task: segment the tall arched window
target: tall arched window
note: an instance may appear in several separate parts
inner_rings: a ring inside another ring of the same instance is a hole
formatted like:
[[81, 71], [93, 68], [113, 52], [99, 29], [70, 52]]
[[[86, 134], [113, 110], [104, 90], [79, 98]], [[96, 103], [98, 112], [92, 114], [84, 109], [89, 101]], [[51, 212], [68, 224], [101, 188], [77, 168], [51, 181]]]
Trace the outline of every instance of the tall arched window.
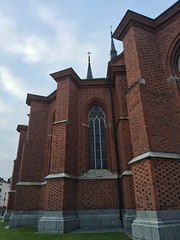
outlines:
[[105, 126], [105, 116], [104, 112], [99, 106], [95, 105], [90, 111], [88, 116], [89, 126], [89, 136], [90, 156], [90, 165], [91, 169], [103, 169], [107, 168], [106, 149], [106, 145]]

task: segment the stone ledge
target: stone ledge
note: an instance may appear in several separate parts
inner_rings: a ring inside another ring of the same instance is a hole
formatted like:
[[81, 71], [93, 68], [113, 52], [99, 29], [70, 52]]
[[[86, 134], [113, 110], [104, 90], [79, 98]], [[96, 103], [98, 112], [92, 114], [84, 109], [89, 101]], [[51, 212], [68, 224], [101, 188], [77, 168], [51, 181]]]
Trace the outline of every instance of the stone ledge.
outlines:
[[46, 184], [46, 181], [42, 182], [19, 182], [15, 185], [18, 186], [41, 186]]
[[128, 164], [129, 165], [133, 164], [139, 161], [141, 161], [147, 158], [160, 158], [175, 159], [180, 160], [180, 154], [173, 153], [157, 152], [147, 152], [132, 159]]
[[118, 177], [121, 178], [124, 176], [128, 176], [132, 175], [132, 171], [130, 170], [126, 170]]

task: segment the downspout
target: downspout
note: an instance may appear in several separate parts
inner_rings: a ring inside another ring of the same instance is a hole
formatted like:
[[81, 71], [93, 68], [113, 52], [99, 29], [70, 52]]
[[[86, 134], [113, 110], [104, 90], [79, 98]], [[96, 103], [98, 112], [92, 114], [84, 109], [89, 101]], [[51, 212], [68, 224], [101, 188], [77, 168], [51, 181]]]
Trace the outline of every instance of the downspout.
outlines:
[[115, 119], [114, 115], [114, 111], [113, 94], [112, 89], [110, 86], [111, 99], [112, 111], [113, 127], [113, 132], [115, 144], [116, 159], [117, 171], [118, 175], [117, 180], [118, 191], [119, 207], [119, 218], [121, 223], [122, 229], [123, 227], [123, 218], [122, 211], [123, 207], [122, 194], [122, 187], [120, 181], [120, 166], [119, 161], [120, 163], [120, 158], [118, 150], [118, 144], [116, 130]]

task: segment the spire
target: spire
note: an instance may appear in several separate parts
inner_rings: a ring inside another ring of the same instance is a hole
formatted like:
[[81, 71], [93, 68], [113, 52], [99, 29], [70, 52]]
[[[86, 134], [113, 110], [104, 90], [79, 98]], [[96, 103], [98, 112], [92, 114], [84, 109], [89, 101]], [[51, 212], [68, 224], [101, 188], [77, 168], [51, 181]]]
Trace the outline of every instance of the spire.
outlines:
[[112, 26], [110, 27], [111, 31], [110, 33], [111, 35], [111, 45], [110, 56], [111, 60], [117, 56], [117, 52], [115, 48], [113, 37], [112, 30]]
[[86, 53], [88, 54], [88, 66], [87, 75], [87, 79], [93, 79], [92, 70], [91, 69], [90, 56], [91, 53], [90, 52]]

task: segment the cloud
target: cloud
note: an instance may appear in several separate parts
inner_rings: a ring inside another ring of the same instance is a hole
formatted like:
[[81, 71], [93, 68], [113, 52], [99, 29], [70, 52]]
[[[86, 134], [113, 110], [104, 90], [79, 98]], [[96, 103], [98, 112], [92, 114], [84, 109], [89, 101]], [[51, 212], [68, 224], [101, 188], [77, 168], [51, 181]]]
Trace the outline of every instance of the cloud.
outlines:
[[56, 62], [58, 61], [63, 62], [74, 59], [77, 61], [77, 56], [75, 53], [79, 50], [77, 49], [81, 49], [81, 44], [78, 38], [78, 26], [76, 22], [70, 18], [66, 19], [61, 18], [59, 13], [58, 13], [56, 9], [52, 8], [48, 8], [47, 6], [42, 5], [38, 5], [36, 8], [36, 13], [35, 11], [36, 17], [45, 25], [46, 31], [48, 28], [51, 32], [51, 36], [48, 37], [49, 41], [47, 45], [46, 46], [46, 61], [52, 62]]
[[[94, 65], [100, 61], [100, 59], [97, 59], [98, 52], [101, 52], [101, 47], [103, 50], [103, 43], [97, 47], [96, 42], [100, 42], [100, 34], [95, 33], [85, 39], [81, 32], [79, 32], [78, 24], [75, 20], [70, 18], [71, 17], [65, 19], [59, 16], [60, 15], [57, 10], [43, 5], [37, 5], [32, 17], [37, 20], [38, 24], [41, 21], [42, 31], [37, 31], [31, 27], [31, 32], [27, 30], [28, 26], [24, 30], [23, 28], [19, 29], [17, 19], [11, 19], [11, 17], [7, 15], [0, 14], [0, 19], [4, 19], [0, 24], [0, 47], [2, 51], [6, 51], [12, 54], [15, 54], [20, 57], [21, 60], [26, 63], [36, 64], [40, 64], [45, 66], [54, 65], [54, 66], [58, 64], [66, 68], [74, 64], [78, 68], [82, 70], [84, 69], [83, 62], [86, 63], [86, 52], [91, 51], [94, 55]], [[46, 35], [43, 34], [47, 31]]]
[[[0, 66], [0, 79], [1, 89], [2, 89], [13, 95], [18, 98], [23, 99], [24, 99], [25, 95], [24, 96], [25, 90], [22, 85], [22, 80], [16, 76], [11, 73], [9, 69], [4, 66]], [[4, 109], [5, 106], [4, 103], [1, 103], [1, 105]]]
[[[92, 54], [92, 65], [96, 66], [96, 72], [103, 72], [104, 76], [106, 72], [106, 65], [108, 61], [109, 53], [107, 48], [107, 59], [103, 58], [102, 60], [102, 54], [104, 57], [104, 50], [106, 47], [105, 41], [102, 41], [102, 34], [99, 30], [95, 30], [91, 32], [86, 31], [86, 36], [82, 31], [82, 26], [78, 25], [83, 23], [79, 23], [77, 19], [72, 19], [70, 15], [68, 18], [63, 18], [61, 14], [61, 10], [57, 10], [47, 6], [43, 5], [37, 5], [34, 13], [37, 18], [51, 31], [52, 39], [49, 40], [49, 44], [46, 49], [47, 53], [46, 52], [47, 56], [44, 60], [46, 59], [47, 63], [53, 64], [53, 66], [60, 65], [65, 68], [71, 66], [78, 72], [86, 76], [87, 66], [87, 57], [86, 53], [91, 50]], [[100, 74], [99, 73], [95, 73], [94, 77]], [[102, 43], [97, 45], [97, 42], [101, 42]], [[104, 67], [102, 62], [104, 61]]]
[[1, 35], [0, 42], [0, 46], [3, 51], [6, 51], [15, 54], [19, 55], [22, 59], [23, 61], [28, 62], [32, 62], [36, 63], [41, 61], [44, 57], [44, 54], [48, 45], [46, 41], [42, 38], [38, 36], [31, 34], [27, 35], [27, 33], [23, 33], [23, 29], [18, 29], [18, 24], [15, 19], [11, 19], [11, 17], [10, 16], [6, 16], [1, 13], [0, 14], [0, 37]]
[[47, 45], [46, 41], [41, 38], [37, 36], [30, 36], [26, 38], [22, 47], [21, 52], [23, 56], [22, 59], [26, 62], [33, 62], [35, 63], [43, 61], [44, 58], [46, 54], [45, 54], [47, 50]]
[[[9, 110], [8, 105], [4, 103], [2, 99], [0, 97], [0, 114], [4, 112], [9, 112]], [[1, 122], [3, 119], [0, 119], [0, 123]], [[0, 124], [0, 125], [1, 125], [2, 124]]]

